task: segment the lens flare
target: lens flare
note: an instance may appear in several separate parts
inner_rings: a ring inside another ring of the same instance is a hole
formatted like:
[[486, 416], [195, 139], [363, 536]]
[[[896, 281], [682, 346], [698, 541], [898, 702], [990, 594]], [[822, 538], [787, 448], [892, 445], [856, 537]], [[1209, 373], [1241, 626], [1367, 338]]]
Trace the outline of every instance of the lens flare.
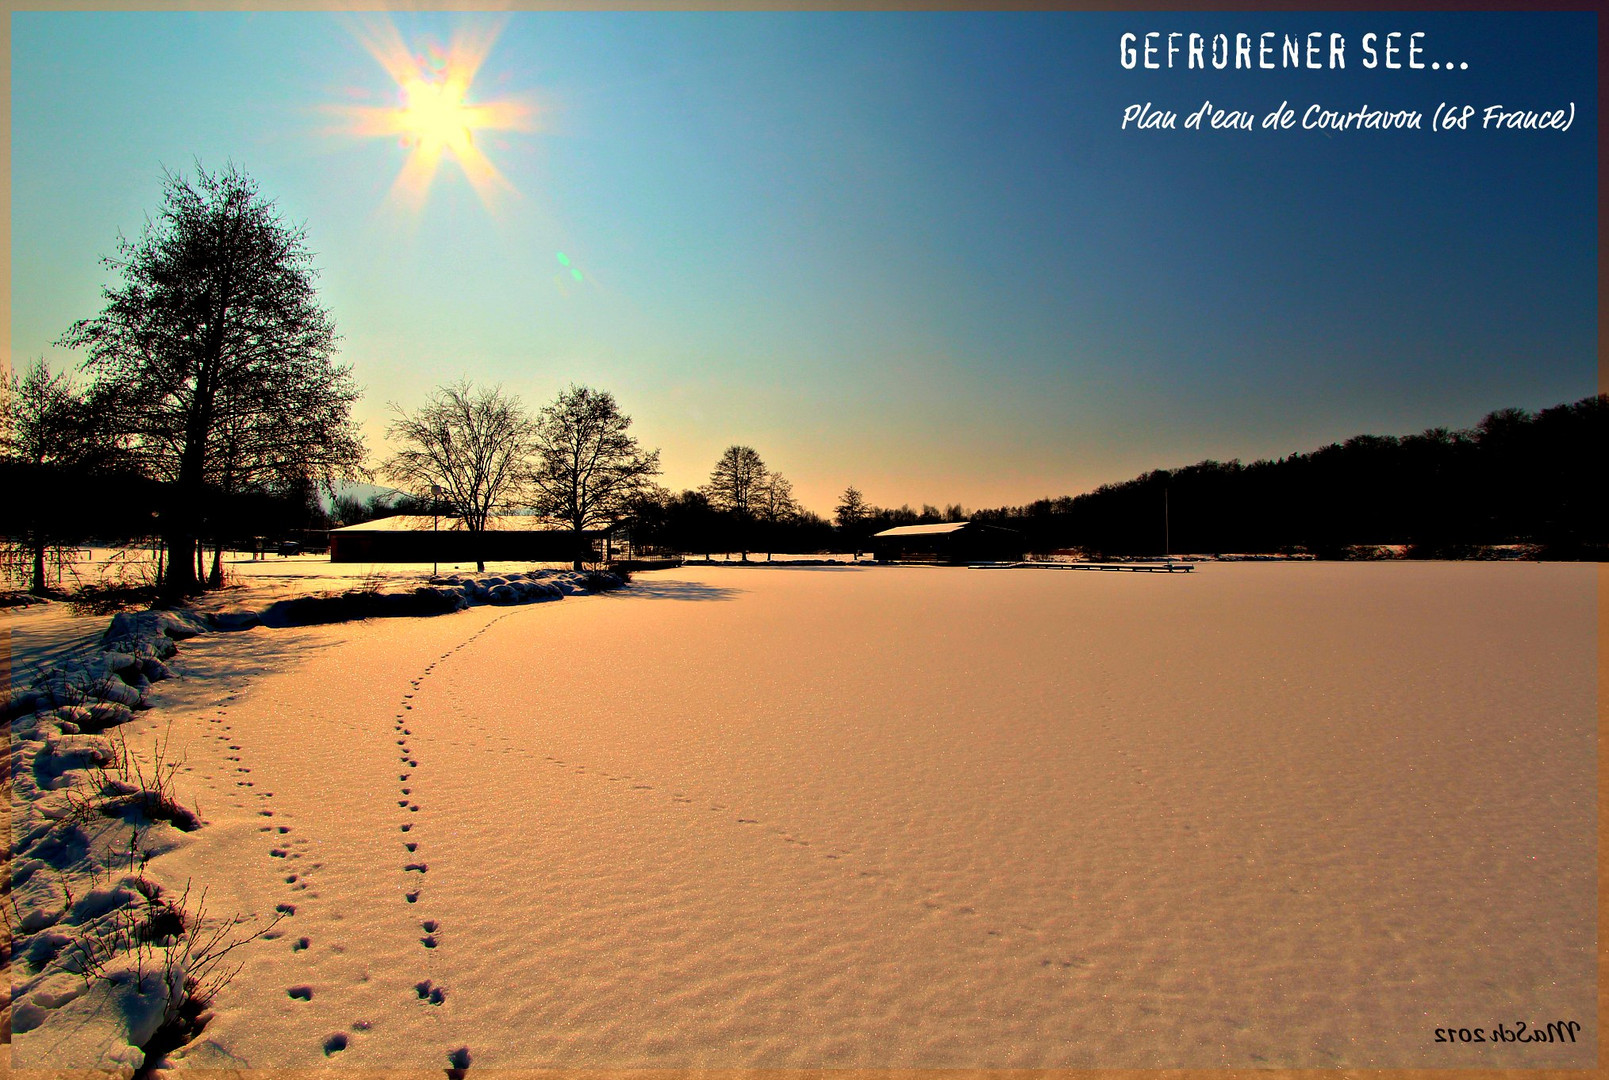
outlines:
[[416, 52], [408, 47], [395, 23], [384, 17], [347, 21], [356, 38], [393, 79], [398, 89], [394, 106], [333, 105], [326, 110], [343, 118], [337, 132], [355, 136], [394, 138], [410, 152], [393, 185], [390, 197], [412, 210], [421, 209], [444, 158], [454, 161], [488, 210], [494, 210], [497, 196], [518, 194], [513, 184], [498, 170], [475, 139], [476, 131], [537, 131], [536, 110], [532, 104], [512, 98], [478, 102], [472, 95], [473, 80], [501, 31], [503, 22], [466, 24], [456, 30], [446, 47], [432, 41]]

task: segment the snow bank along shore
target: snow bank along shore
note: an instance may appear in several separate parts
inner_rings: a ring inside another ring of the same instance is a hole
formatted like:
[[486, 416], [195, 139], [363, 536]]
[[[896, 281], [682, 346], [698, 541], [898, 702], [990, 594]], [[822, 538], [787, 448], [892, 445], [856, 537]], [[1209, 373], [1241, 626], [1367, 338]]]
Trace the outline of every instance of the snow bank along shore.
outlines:
[[208, 1018], [204, 1007], [232, 973], [230, 952], [238, 945], [273, 935], [282, 913], [208, 913], [202, 883], [164, 883], [154, 861], [186, 844], [187, 835], [207, 824], [174, 783], [178, 762], [166, 759], [165, 736], [150, 757], [132, 751], [121, 729], [150, 705], [151, 685], [173, 677], [177, 643], [208, 632], [330, 623], [375, 616], [445, 614], [477, 605], [519, 605], [618, 588], [623, 582], [615, 574], [543, 571], [502, 575], [449, 575], [418, 585], [400, 584], [279, 600], [258, 608], [235, 607], [209, 613], [181, 609], [119, 614], [113, 617], [95, 652], [37, 673], [0, 700], [0, 723], [8, 732], [12, 848], [9, 888], [2, 904], [13, 978], [0, 1001], [0, 1024], [9, 1017], [15, 1068], [92, 1069], [124, 1079], [198, 1032]]

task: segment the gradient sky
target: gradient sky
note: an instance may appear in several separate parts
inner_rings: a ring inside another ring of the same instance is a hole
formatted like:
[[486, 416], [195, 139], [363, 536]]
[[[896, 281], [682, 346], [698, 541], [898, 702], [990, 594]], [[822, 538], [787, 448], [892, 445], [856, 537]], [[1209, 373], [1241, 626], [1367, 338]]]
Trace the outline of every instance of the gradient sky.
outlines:
[[[99, 311], [103, 257], [159, 207], [161, 171], [236, 163], [307, 230], [347, 361], [367, 391], [357, 413], [379, 451], [389, 402], [415, 408], [432, 386], [464, 376], [502, 384], [536, 407], [572, 380], [612, 390], [676, 488], [701, 484], [727, 444], [750, 444], [822, 514], [850, 482], [875, 503], [998, 505], [1063, 494], [1197, 459], [1277, 456], [1357, 434], [1468, 426], [1499, 406], [1538, 408], [1597, 392], [1597, 18], [1593, 14], [578, 13], [352, 16], [329, 13], [14, 13], [12, 17], [12, 360], [72, 366], [80, 359], [51, 345], [74, 320]], [[511, 187], [487, 206], [451, 159], [415, 207], [391, 190], [412, 151], [397, 138], [343, 133], [333, 106], [393, 107], [399, 86], [363, 43], [394, 31], [418, 57], [450, 52], [456, 37], [497, 34], [468, 99], [528, 105], [535, 130], [476, 131], [475, 144]], [[1344, 33], [1346, 71], [1124, 70], [1118, 36], [1151, 31]], [[1183, 117], [1207, 100], [1261, 116], [1280, 104], [1421, 109], [1427, 128], [1410, 132], [1121, 131], [1123, 107], [1148, 101]], [[1428, 131], [1442, 102], [1577, 110], [1570, 131]], [[1456, 71], [1363, 69], [1362, 34], [1425, 31], [1425, 61], [1468, 63]]]

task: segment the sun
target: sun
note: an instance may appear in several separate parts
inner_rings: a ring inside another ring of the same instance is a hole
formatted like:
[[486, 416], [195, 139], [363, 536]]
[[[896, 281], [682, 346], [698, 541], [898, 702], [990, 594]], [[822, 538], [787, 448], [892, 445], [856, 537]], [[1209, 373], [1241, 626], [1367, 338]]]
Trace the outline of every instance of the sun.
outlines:
[[390, 19], [351, 24], [356, 36], [398, 85], [395, 106], [337, 106], [330, 109], [347, 119], [340, 131], [361, 136], [396, 138], [409, 153], [392, 189], [392, 198], [415, 209], [421, 208], [444, 158], [455, 163], [489, 210], [497, 193], [515, 193], [515, 189], [476, 142], [476, 131], [535, 131], [535, 107], [517, 100], [474, 101], [472, 91], [475, 76], [501, 30], [501, 24], [460, 27], [446, 49], [431, 45], [420, 52], [411, 51]]
[[416, 78], [403, 87], [406, 104], [401, 107], [397, 123], [407, 138], [411, 138], [419, 146], [433, 152], [449, 149], [457, 156], [465, 155], [473, 144], [472, 130], [482, 122], [476, 110], [464, 102], [466, 88], [456, 83], [435, 83]]

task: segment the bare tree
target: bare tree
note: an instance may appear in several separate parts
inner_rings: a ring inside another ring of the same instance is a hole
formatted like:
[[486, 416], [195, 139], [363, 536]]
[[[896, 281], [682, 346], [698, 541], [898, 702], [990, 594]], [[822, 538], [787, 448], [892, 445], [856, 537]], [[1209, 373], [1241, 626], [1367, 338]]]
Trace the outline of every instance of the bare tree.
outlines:
[[732, 516], [738, 534], [742, 560], [747, 562], [747, 529], [760, 505], [760, 491], [768, 472], [758, 453], [751, 447], [734, 445], [727, 448], [715, 465], [709, 482], [702, 488], [715, 508]]
[[792, 493], [792, 484], [780, 472], [768, 471], [758, 485], [757, 498], [757, 516], [766, 525], [765, 536], [768, 545], [767, 560], [771, 559], [777, 527], [791, 520], [799, 513], [800, 508]]
[[859, 557], [863, 540], [863, 524], [869, 512], [869, 508], [862, 494], [852, 485], [846, 487], [835, 510], [836, 522], [845, 535], [853, 543], [855, 550], [855, 559]]
[[632, 420], [621, 412], [611, 393], [572, 384], [538, 415], [535, 437], [535, 458], [530, 477], [537, 512], [569, 525], [575, 536], [574, 568], [580, 570], [588, 553], [583, 534], [589, 529], [609, 527], [625, 514], [632, 498], [644, 490], [651, 477], [660, 474], [658, 450], [644, 451], [628, 430]]
[[45, 562], [54, 562], [58, 582], [80, 543], [90, 536], [130, 536], [130, 526], [143, 532], [139, 514], [123, 504], [106, 505], [105, 492], [109, 485], [128, 490], [138, 483], [125, 476], [112, 477], [114, 470], [128, 471], [110, 423], [112, 412], [109, 403], [74, 382], [67, 372], [52, 372], [41, 358], [22, 377], [0, 378], [0, 488], [8, 497], [0, 500], [0, 535], [13, 541], [6, 560], [20, 579], [25, 573], [33, 592], [45, 593]]
[[10, 552], [19, 567], [22, 561], [29, 563], [30, 590], [39, 595], [47, 591], [45, 572], [47, 557], [54, 557], [58, 577], [74, 546], [89, 534], [96, 508], [77, 505], [67, 495], [75, 489], [87, 499], [81, 485], [87, 474], [107, 469], [117, 462], [117, 446], [106, 422], [109, 414], [103, 403], [92, 402], [66, 373], [52, 373], [41, 358], [19, 378], [13, 374], [0, 379], [0, 458], [7, 466], [4, 486], [10, 498], [0, 501], [0, 536], [9, 537], [17, 546]]
[[83, 450], [79, 430], [85, 409], [82, 394], [65, 373], [52, 373], [41, 357], [21, 377], [11, 374], [0, 382], [0, 453], [14, 460], [37, 464], [74, 462], [80, 458]]
[[145, 474], [169, 484], [171, 496], [161, 513], [161, 528], [171, 556], [167, 586], [171, 593], [187, 593], [201, 587], [195, 564], [213, 493], [257, 487], [294, 487], [311, 479], [329, 489], [337, 479], [362, 477], [364, 449], [349, 409], [359, 395], [348, 368], [333, 363], [337, 339], [333, 321], [318, 301], [304, 227], [287, 224], [251, 179], [232, 167], [210, 174], [198, 165], [195, 182], [165, 173], [162, 208], [137, 241], [118, 239], [117, 254], [102, 263], [124, 279], [103, 291], [105, 306], [100, 315], [74, 323], [58, 344], [88, 350], [85, 367], [117, 400], [115, 415]]
[[[380, 474], [421, 500], [431, 497], [433, 488], [440, 488], [442, 499], [471, 535], [477, 553], [490, 517], [517, 507], [523, 496], [522, 482], [535, 449], [537, 429], [517, 399], [494, 387], [479, 390], [467, 380], [437, 389], [426, 406], [411, 415], [394, 404], [390, 406], [397, 415], [388, 425], [387, 436], [397, 449], [380, 465]], [[485, 571], [484, 558], [477, 554], [477, 570]]]

